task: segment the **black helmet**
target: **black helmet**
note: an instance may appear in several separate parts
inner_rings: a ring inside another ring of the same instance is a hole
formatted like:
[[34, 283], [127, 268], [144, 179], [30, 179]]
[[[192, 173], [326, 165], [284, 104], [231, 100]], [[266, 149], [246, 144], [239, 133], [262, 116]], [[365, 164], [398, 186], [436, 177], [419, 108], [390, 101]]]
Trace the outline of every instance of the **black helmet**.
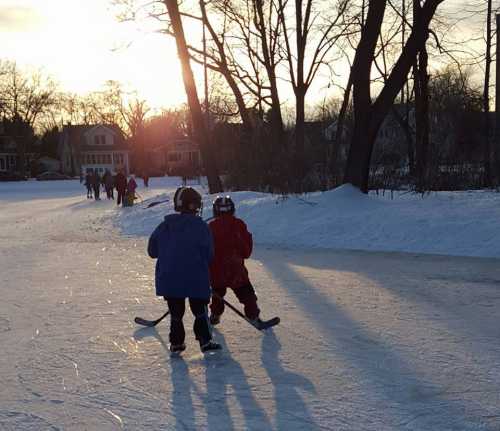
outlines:
[[227, 196], [217, 196], [213, 203], [213, 216], [215, 217], [219, 216], [223, 214], [228, 214], [233, 215], [235, 212], [235, 206], [230, 196], [226, 195]]
[[174, 210], [178, 212], [192, 212], [196, 213], [200, 211], [202, 207], [202, 197], [196, 190], [191, 187], [179, 187], [176, 191], [174, 197]]

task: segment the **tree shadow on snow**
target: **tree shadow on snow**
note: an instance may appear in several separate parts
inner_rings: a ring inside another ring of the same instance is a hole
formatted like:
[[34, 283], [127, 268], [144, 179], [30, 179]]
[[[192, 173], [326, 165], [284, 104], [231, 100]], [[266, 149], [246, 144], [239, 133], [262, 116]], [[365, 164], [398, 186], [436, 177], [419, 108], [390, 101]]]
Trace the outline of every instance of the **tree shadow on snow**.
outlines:
[[[217, 334], [217, 342], [221, 343], [223, 351], [215, 354], [220, 356], [206, 362], [205, 374], [207, 391], [205, 402], [206, 406], [208, 425], [207, 429], [214, 431], [241, 429], [252, 430], [268, 430], [273, 428], [265, 412], [256, 400], [253, 394], [253, 388], [249, 383], [244, 371], [239, 363], [231, 357], [223, 334], [218, 331], [214, 330]], [[234, 422], [230, 410], [231, 398], [236, 398], [243, 415], [244, 425]]]
[[[485, 328], [484, 320], [488, 311], [493, 313], [489, 316], [494, 322], [498, 316], [496, 312], [500, 306], [500, 268], [498, 259], [394, 252], [378, 252], [347, 250], [310, 250], [306, 253], [299, 253], [299, 260], [296, 253], [285, 250], [279, 254], [288, 263], [312, 268], [356, 273], [376, 283], [378, 289], [388, 291], [407, 302], [415, 305], [426, 314], [439, 319], [442, 324], [447, 326], [452, 333], [461, 337], [467, 336], [472, 343], [486, 337], [496, 341], [500, 335], [495, 324]], [[268, 251], [260, 251], [262, 262], [268, 261], [265, 257]]]
[[[399, 429], [443, 429], [443, 424], [448, 429], [470, 429], [478, 426], [487, 431], [497, 429], [487, 423], [490, 413], [476, 402], [469, 403], [452, 395], [446, 397], [447, 388], [426, 378], [417, 371], [409, 358], [404, 357], [376, 333], [352, 318], [350, 314], [335, 304], [331, 297], [323, 293], [288, 265], [293, 264], [317, 268], [313, 258], [300, 255], [300, 260], [295, 260], [293, 254], [283, 253], [276, 259], [274, 255], [267, 259], [265, 253], [259, 253], [258, 258], [301, 309], [306, 317], [311, 320], [328, 342], [328, 348], [333, 355], [343, 357], [345, 363], [354, 368], [357, 374], [363, 399], [370, 391], [369, 399], [378, 399], [377, 404], [387, 406], [377, 417], [386, 426], [395, 426]], [[360, 272], [360, 259], [347, 265], [354, 272]], [[323, 267], [329, 269], [339, 269], [334, 260], [328, 267], [322, 262]], [[352, 418], [343, 418], [350, 422]], [[362, 267], [366, 270], [364, 262]]]
[[276, 430], [287, 430], [300, 429], [315, 430], [320, 429], [311, 415], [307, 406], [298, 391], [300, 389], [315, 393], [315, 388], [311, 381], [302, 375], [286, 370], [282, 365], [279, 356], [281, 345], [273, 330], [267, 330], [262, 338], [261, 358], [262, 363], [268, 374], [274, 387], [276, 410]]
[[[172, 411], [168, 414], [175, 418], [175, 430], [193, 430], [197, 429], [194, 415], [195, 409], [191, 392], [194, 385], [190, 377], [188, 364], [184, 361], [182, 357], [170, 358], [168, 362], [171, 368], [171, 373], [170, 373], [172, 385], [171, 402], [168, 404], [172, 406]], [[168, 345], [155, 327], [151, 328], [139, 328], [134, 332], [133, 336], [135, 340], [140, 340], [146, 337], [154, 337], [162, 346], [168, 355], [169, 350]]]

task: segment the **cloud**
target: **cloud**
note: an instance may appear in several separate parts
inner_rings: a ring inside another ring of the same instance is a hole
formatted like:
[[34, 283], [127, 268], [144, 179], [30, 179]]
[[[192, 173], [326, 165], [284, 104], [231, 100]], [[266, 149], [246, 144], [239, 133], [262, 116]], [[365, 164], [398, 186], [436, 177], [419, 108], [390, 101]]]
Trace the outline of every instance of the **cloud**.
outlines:
[[41, 22], [42, 18], [36, 10], [28, 6], [13, 6], [0, 6], [0, 32], [15, 32], [28, 30], [38, 26]]

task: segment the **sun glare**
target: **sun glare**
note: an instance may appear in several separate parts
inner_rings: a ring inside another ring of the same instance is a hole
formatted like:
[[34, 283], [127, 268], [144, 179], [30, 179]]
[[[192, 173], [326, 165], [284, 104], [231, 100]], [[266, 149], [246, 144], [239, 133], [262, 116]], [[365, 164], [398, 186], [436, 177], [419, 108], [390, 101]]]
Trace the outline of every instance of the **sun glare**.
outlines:
[[[139, 24], [118, 22], [115, 9], [107, 2], [100, 0], [54, 0], [43, 3], [37, 0], [17, 0], [6, 5], [0, 4], [0, 12], [8, 6], [12, 16], [12, 25], [7, 34], [7, 40], [2, 57], [16, 61], [21, 65], [33, 67], [41, 67], [58, 81], [65, 90], [82, 94], [100, 89], [107, 80], [113, 80], [121, 82], [127, 90], [134, 90], [154, 108], [178, 106], [186, 101], [174, 40], [152, 31], [150, 23]], [[189, 28], [189, 34], [197, 33], [195, 29]]]

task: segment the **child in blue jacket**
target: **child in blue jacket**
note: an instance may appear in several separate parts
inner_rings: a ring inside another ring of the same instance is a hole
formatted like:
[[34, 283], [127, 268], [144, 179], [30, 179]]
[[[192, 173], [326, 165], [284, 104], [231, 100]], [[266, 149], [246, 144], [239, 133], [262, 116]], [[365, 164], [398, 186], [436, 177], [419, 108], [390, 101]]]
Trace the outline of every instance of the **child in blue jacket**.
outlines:
[[165, 298], [169, 307], [171, 318], [171, 323], [169, 339], [171, 352], [180, 352], [185, 350], [185, 332], [183, 322], [183, 318], [185, 311], [185, 298], [189, 299], [190, 309], [195, 317], [194, 330], [196, 338], [199, 342], [202, 351], [221, 349], [220, 345], [212, 341], [211, 329], [208, 318], [207, 306], [209, 302], [211, 293], [209, 277], [209, 266], [214, 254], [212, 237], [208, 225], [197, 215], [201, 208], [201, 195], [191, 187], [182, 187], [176, 190], [174, 198], [174, 208], [179, 214], [167, 215], [164, 220], [155, 230], [150, 237], [148, 245], [148, 253], [150, 257], [157, 258], [155, 276], [156, 294]]

